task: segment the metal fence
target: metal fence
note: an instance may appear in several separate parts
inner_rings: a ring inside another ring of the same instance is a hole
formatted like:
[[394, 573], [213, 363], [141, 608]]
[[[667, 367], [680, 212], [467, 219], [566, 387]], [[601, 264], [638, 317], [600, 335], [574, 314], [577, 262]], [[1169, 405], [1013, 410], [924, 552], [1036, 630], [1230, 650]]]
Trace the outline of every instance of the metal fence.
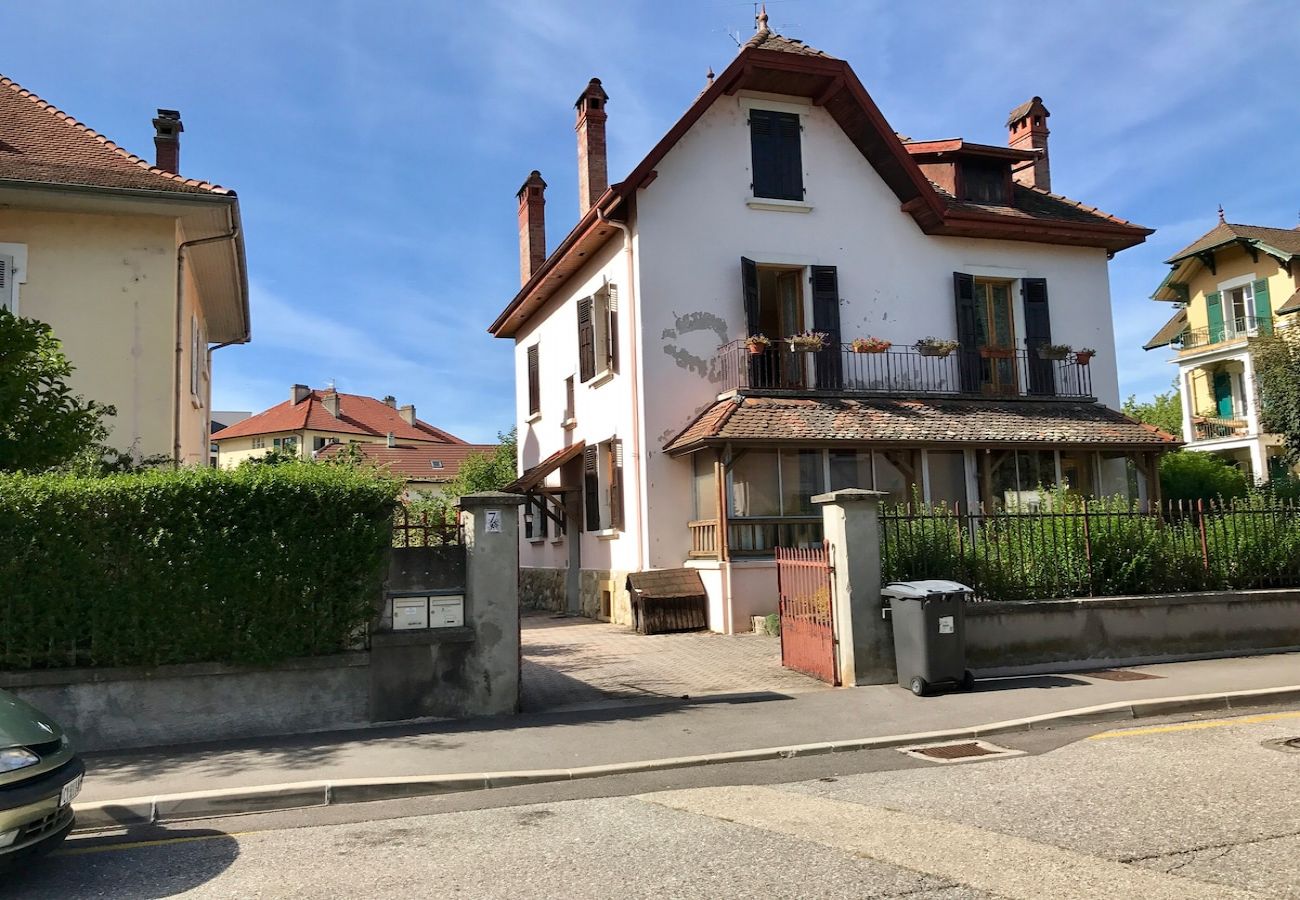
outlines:
[[413, 509], [405, 504], [400, 504], [394, 515], [392, 547], [398, 548], [443, 546], [461, 543], [461, 532], [458, 522], [448, 522], [439, 510]]
[[1177, 592], [1300, 586], [1300, 507], [1291, 502], [1257, 497], [1225, 502], [1173, 503], [1146, 509], [1105, 501], [1071, 500], [1064, 508], [1036, 513], [967, 511], [957, 508], [888, 508], [881, 512], [882, 579], [886, 581], [941, 578], [969, 584], [981, 600], [1015, 600], [1173, 593]]

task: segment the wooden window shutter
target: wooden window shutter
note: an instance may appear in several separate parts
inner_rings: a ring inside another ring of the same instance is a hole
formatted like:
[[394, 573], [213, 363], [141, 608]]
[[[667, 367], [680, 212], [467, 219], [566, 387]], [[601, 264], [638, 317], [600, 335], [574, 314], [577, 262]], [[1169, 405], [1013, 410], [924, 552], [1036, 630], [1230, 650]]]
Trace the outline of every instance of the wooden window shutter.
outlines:
[[598, 469], [598, 449], [595, 445], [584, 448], [583, 459], [584, 466], [583, 471], [585, 522], [587, 531], [596, 531], [600, 529], [600, 503]]
[[593, 315], [593, 298], [587, 297], [579, 300], [577, 306], [580, 381], [587, 382], [595, 376], [595, 335]]
[[529, 411], [531, 416], [540, 412], [540, 384], [539, 361], [539, 346], [535, 344], [528, 348], [527, 355]]
[[0, 309], [14, 310], [13, 295], [14, 291], [13, 282], [13, 256], [0, 255]]
[[1254, 314], [1256, 318], [1256, 327], [1260, 335], [1272, 335], [1272, 310], [1267, 279], [1259, 279], [1254, 281], [1252, 285], [1254, 301]]
[[610, 442], [610, 483], [609, 487], [610, 523], [612, 528], [620, 530], [624, 528], [623, 450], [622, 439], [615, 439]]
[[1025, 278], [1022, 283], [1025, 330], [1025, 341], [1028, 352], [1029, 394], [1041, 396], [1052, 396], [1056, 393], [1053, 361], [1040, 358], [1037, 348], [1051, 344], [1050, 318], [1046, 280], [1042, 278]]
[[605, 291], [607, 320], [606, 325], [606, 362], [609, 372], [617, 372], [619, 360], [618, 325], [618, 287], [613, 284], [607, 284]]
[[746, 332], [745, 337], [759, 333], [759, 320], [760, 311], [759, 302], [759, 282], [757, 264], [752, 260], [742, 256], [741, 261], [742, 283], [742, 293], [746, 325]]
[[749, 114], [753, 181], [752, 188], [755, 197], [792, 200], [803, 200], [800, 121], [798, 114], [752, 109]]
[[811, 266], [813, 319], [813, 329], [829, 335], [827, 348], [817, 353], [816, 365], [816, 389], [833, 391], [843, 389], [840, 314], [840, 301], [837, 270], [836, 266]]
[[1216, 343], [1223, 340], [1224, 334], [1224, 319], [1221, 292], [1214, 292], [1206, 295], [1208, 327], [1208, 337], [1210, 343]]
[[956, 313], [957, 336], [960, 346], [956, 352], [959, 370], [960, 389], [965, 392], [978, 392], [980, 386], [981, 362], [978, 352], [979, 330], [973, 276], [967, 273], [953, 272]]

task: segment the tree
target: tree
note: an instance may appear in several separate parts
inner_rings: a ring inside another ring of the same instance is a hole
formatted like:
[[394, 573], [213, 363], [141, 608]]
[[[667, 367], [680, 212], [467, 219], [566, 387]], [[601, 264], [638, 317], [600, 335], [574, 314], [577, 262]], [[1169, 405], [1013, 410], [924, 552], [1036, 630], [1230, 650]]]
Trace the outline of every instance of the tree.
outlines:
[[1186, 450], [1166, 454], [1160, 462], [1160, 476], [1162, 493], [1165, 500], [1174, 501], [1214, 500], [1245, 496], [1250, 486], [1246, 474], [1213, 453]]
[[1133, 393], [1123, 403], [1122, 410], [1125, 414], [1139, 421], [1159, 428], [1174, 436], [1180, 436], [1183, 430], [1181, 398], [1176, 378], [1169, 392], [1156, 394], [1150, 400], [1139, 403]]
[[444, 497], [453, 498], [476, 492], [499, 490], [514, 481], [517, 476], [517, 432], [513, 427], [508, 433], [498, 433], [499, 445], [492, 454], [480, 453], [472, 454], [463, 461], [455, 478], [447, 483], [444, 490]]
[[1288, 329], [1269, 336], [1260, 337], [1251, 341], [1252, 356], [1255, 370], [1256, 395], [1259, 403], [1262, 430], [1280, 435], [1285, 445], [1287, 461], [1293, 463], [1300, 461], [1300, 338], [1295, 329]]
[[66, 382], [73, 370], [50, 326], [36, 320], [19, 317], [0, 308], [0, 471], [39, 471], [64, 464], [102, 442], [108, 434], [103, 419], [116, 413], [113, 407], [86, 400], [72, 392]]

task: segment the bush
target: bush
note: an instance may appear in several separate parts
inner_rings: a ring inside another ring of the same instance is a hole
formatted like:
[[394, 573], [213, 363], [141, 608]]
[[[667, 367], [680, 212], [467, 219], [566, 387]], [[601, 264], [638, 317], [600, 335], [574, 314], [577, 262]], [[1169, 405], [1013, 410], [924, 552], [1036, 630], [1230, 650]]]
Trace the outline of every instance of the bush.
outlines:
[[68, 475], [0, 475], [0, 668], [19, 669], [83, 666], [132, 666], [209, 661], [256, 664], [334, 652], [350, 647], [370, 619], [382, 581], [399, 481], [342, 467], [295, 465], [222, 470], [190, 469], [87, 478]]
[[1185, 501], [1226, 499], [1246, 496], [1250, 487], [1249, 481], [1243, 472], [1212, 453], [1193, 451], [1180, 451], [1164, 455], [1160, 465], [1160, 477], [1163, 496], [1167, 501]]

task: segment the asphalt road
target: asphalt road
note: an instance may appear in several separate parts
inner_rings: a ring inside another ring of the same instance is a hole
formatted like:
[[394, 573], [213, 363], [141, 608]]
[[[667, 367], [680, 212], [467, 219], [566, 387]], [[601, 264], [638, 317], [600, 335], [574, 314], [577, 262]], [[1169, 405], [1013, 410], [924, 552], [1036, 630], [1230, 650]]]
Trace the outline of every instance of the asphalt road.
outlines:
[[236, 898], [587, 897], [720, 898], [733, 897], [1084, 898], [1300, 897], [1300, 753], [1281, 744], [1300, 735], [1300, 709], [1273, 710], [1231, 719], [1200, 719], [1121, 729], [1103, 725], [996, 738], [1016, 755], [949, 764], [924, 761], [890, 750], [660, 773], [451, 796], [240, 817], [70, 840], [63, 851], [30, 872], [0, 876], [0, 896], [27, 898]]

